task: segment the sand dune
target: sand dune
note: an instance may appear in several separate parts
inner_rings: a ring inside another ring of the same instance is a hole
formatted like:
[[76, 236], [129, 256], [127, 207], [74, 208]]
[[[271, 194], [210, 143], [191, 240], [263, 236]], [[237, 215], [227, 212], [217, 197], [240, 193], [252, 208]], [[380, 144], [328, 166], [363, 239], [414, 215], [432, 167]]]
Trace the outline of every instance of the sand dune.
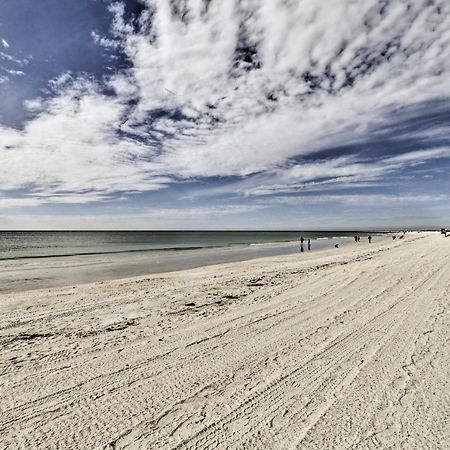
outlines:
[[402, 241], [385, 239], [370, 245], [363, 243], [315, 253], [249, 261], [168, 274], [0, 296], [0, 449], [443, 449], [450, 449], [450, 301], [450, 241], [437, 234], [410, 234]]

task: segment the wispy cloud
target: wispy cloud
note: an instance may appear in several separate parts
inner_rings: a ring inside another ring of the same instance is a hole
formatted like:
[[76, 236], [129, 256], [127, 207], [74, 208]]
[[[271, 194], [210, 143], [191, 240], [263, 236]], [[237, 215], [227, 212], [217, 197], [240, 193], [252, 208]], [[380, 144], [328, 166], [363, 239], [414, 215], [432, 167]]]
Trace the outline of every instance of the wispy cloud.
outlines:
[[29, 62], [28, 58], [18, 58], [4, 52], [0, 51], [0, 60], [2, 60], [13, 63], [17, 64], [18, 66], [22, 67], [28, 64]]
[[450, 199], [450, 194], [426, 195], [420, 195], [406, 194], [398, 195], [376, 194], [352, 194], [328, 195], [309, 195], [289, 196], [277, 197], [269, 199], [261, 200], [267, 207], [269, 204], [290, 205], [311, 205], [328, 204], [354, 206], [359, 209], [363, 208], [382, 207], [390, 206], [396, 208], [407, 205], [413, 206], [424, 204], [447, 203]]
[[206, 190], [198, 189], [190, 192], [190, 198], [214, 196], [229, 194], [240, 194], [246, 196], [255, 196], [280, 194], [309, 191], [329, 191], [341, 188], [382, 186], [386, 181], [386, 176], [398, 173], [406, 168], [423, 164], [432, 160], [437, 160], [443, 158], [450, 158], [450, 147], [413, 151], [390, 157], [380, 158], [370, 158], [353, 155], [335, 158], [321, 159], [311, 162], [303, 161], [282, 166], [251, 177]]
[[[217, 228], [217, 222], [211, 222], [211, 216], [220, 219], [221, 228], [236, 228], [235, 218], [250, 213], [254, 214], [266, 209], [265, 205], [244, 206], [237, 204], [229, 204], [224, 206], [183, 208], [160, 208], [144, 209], [138, 212], [116, 213], [105, 214], [95, 213], [72, 216], [53, 214], [18, 214], [8, 215], [8, 210], [0, 216], [0, 229], [14, 229], [18, 228], [27, 229], [103, 229], [156, 229], [160, 228], [169, 229], [180, 229], [180, 223], [183, 229], [200, 229]], [[247, 223], [253, 228], [258, 228], [259, 222], [251, 218]], [[23, 206], [32, 205], [32, 200], [22, 202]], [[8, 201], [0, 199], [0, 206], [2, 202]]]

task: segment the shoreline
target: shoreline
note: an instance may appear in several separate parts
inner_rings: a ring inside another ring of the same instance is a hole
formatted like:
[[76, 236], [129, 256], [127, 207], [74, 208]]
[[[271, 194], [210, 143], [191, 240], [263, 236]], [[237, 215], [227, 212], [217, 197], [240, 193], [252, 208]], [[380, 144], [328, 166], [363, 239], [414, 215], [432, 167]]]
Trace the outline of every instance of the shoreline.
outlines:
[[[305, 251], [301, 254], [299, 241], [242, 244], [230, 246], [214, 247], [203, 247], [199, 249], [186, 249], [182, 251], [160, 250], [145, 250], [95, 254], [61, 255], [41, 257], [6, 259], [0, 261], [0, 294], [12, 293], [30, 290], [44, 289], [119, 279], [127, 279], [132, 277], [181, 271], [214, 265], [248, 261], [263, 258], [268, 258], [285, 255], [299, 255], [303, 258], [310, 253], [332, 248], [336, 242], [342, 247], [354, 244], [353, 239], [349, 237], [341, 237], [327, 238], [312, 239], [312, 247], [309, 252], [305, 243]], [[388, 235], [378, 235], [377, 240], [386, 240]], [[368, 243], [361, 241], [360, 246]]]

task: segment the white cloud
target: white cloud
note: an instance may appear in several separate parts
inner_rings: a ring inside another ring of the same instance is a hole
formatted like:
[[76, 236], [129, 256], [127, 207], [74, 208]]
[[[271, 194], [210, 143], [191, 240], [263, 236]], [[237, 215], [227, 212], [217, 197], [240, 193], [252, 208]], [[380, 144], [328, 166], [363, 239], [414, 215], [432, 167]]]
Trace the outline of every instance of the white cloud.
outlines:
[[22, 76], [26, 75], [25, 74], [25, 72], [18, 70], [7, 70], [5, 71], [11, 75]]
[[120, 44], [119, 42], [111, 39], [107, 39], [101, 36], [97, 33], [94, 30], [91, 34], [91, 35], [95, 43], [100, 45], [106, 48], [117, 48]]
[[92, 82], [76, 80], [58, 95], [44, 103], [28, 104], [32, 108], [45, 109], [22, 130], [18, 130], [4, 127], [0, 129], [0, 144], [2, 159], [0, 170], [1, 186], [3, 190], [12, 190], [30, 186], [32, 192], [44, 194], [55, 194], [66, 192], [69, 203], [73, 193], [82, 195], [84, 199], [97, 199], [98, 195], [121, 191], [137, 191], [157, 189], [166, 184], [170, 179], [154, 173], [152, 163], [141, 159], [152, 155], [149, 148], [118, 135], [119, 128], [126, 106], [119, 99], [106, 96], [98, 92], [96, 85]]
[[420, 163], [430, 159], [449, 158], [450, 156], [450, 148], [444, 147], [445, 148], [440, 148], [425, 150], [419, 150], [405, 153], [391, 157], [387, 158], [385, 161], [389, 163]]
[[[212, 2], [207, 13], [202, 13], [202, 2], [188, 0], [183, 20], [173, 15], [169, 3], [162, 1], [147, 1], [154, 11], [150, 32], [137, 34], [118, 20], [127, 53], [133, 62], [132, 83], [138, 87], [140, 101], [131, 119], [139, 123], [156, 109], [175, 109], [197, 119], [195, 123], [162, 118], [165, 127], [177, 130], [175, 139], [164, 142], [164, 151], [157, 162], [183, 176], [246, 175], [271, 168], [291, 157], [311, 152], [337, 143], [342, 144], [354, 141], [376, 126], [384, 126], [385, 113], [394, 107], [411, 105], [438, 97], [450, 89], [450, 62], [441, 48], [450, 41], [450, 6], [442, 0], [435, 6], [420, 0], [386, 5], [384, 16], [379, 14], [380, 5], [377, 1], [287, 2], [281, 0]], [[236, 67], [235, 50], [241, 43], [245, 35], [245, 46], [256, 48], [253, 63], [240, 62]], [[318, 89], [310, 90], [311, 80], [305, 78], [306, 73], [317, 78]], [[261, 65], [258, 70], [245, 70], [256, 62]], [[277, 103], [267, 99], [269, 95], [278, 97]], [[442, 14], [435, 12], [438, 5]]]
[[14, 57], [6, 53], [0, 51], [0, 60], [4, 60], [9, 62], [14, 63], [20, 66], [24, 66], [28, 64], [29, 64], [29, 59], [25, 58], [21, 59]]
[[[99, 84], [65, 73], [50, 83], [54, 98], [30, 100], [25, 106], [36, 115], [21, 130], [0, 125], [0, 190], [24, 189], [53, 202], [106, 198], [115, 192], [134, 192], [160, 189], [177, 180], [213, 176], [249, 176], [247, 181], [224, 188], [246, 194], [287, 192], [305, 188], [305, 184], [331, 184], [321, 179], [329, 176], [334, 184], [367, 183], [428, 158], [450, 156], [444, 148], [370, 161], [369, 155], [329, 159], [294, 165], [289, 161], [330, 147], [361, 142], [376, 129], [391, 129], [394, 112], [440, 98], [450, 91], [450, 61], [446, 50], [450, 44], [450, 3], [445, 0], [409, 0], [386, 3], [383, 9], [377, 0], [330, 0], [325, 2], [272, 0], [213, 0], [207, 5], [201, 0], [172, 1], [185, 9], [183, 14], [174, 14], [168, 0], [147, 0], [148, 10], [139, 18], [140, 32], [124, 19], [124, 5], [113, 3], [115, 40], [106, 39], [93, 32], [92, 37], [98, 44], [113, 48], [121, 46], [133, 67], [105, 79], [106, 86], [115, 90], [116, 96], [106, 95]], [[25, 64], [1, 52], [0, 58]]]
[[35, 98], [31, 100], [26, 100], [24, 103], [25, 108], [30, 111], [33, 112], [38, 112], [43, 110], [45, 106], [45, 101], [41, 98]]
[[94, 201], [103, 201], [110, 200], [109, 196], [89, 193], [89, 195], [84, 195], [81, 193], [77, 195], [57, 194], [50, 195], [40, 194], [36, 195], [30, 194], [29, 196], [21, 197], [16, 197], [0, 198], [0, 209], [13, 208], [17, 208], [15, 209], [31, 206], [36, 206], [46, 204], [64, 203], [65, 204], [82, 204]]
[[450, 148], [437, 148], [435, 149], [412, 151], [396, 156], [371, 159], [366, 159], [356, 156], [348, 156], [287, 165], [233, 183], [229, 183], [219, 187], [209, 189], [205, 191], [201, 190], [192, 191], [189, 195], [190, 198], [223, 195], [235, 193], [247, 196], [263, 196], [296, 192], [313, 191], [327, 191], [351, 187], [365, 187], [382, 186], [387, 175], [394, 174], [410, 166], [416, 166], [427, 161], [444, 158], [450, 158]]
[[0, 40], [3, 47], [8, 48], [10, 47], [9, 43], [4, 39], [3, 38]]

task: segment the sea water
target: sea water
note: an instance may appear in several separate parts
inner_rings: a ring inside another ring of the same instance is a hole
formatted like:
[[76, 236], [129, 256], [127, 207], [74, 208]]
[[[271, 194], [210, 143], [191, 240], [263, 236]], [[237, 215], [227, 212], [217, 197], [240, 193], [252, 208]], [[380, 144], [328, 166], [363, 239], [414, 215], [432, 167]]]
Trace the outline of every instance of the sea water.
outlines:
[[314, 240], [326, 238], [332, 238], [353, 236], [356, 232], [329, 231], [325, 232], [309, 231], [55, 231], [0, 231], [0, 260], [26, 258], [40, 258], [60, 256], [91, 255], [110, 254], [132, 252], [144, 252], [168, 250], [173, 251], [199, 250], [207, 248], [219, 248], [260, 244], [297, 242], [302, 235], [305, 240], [309, 239]]

